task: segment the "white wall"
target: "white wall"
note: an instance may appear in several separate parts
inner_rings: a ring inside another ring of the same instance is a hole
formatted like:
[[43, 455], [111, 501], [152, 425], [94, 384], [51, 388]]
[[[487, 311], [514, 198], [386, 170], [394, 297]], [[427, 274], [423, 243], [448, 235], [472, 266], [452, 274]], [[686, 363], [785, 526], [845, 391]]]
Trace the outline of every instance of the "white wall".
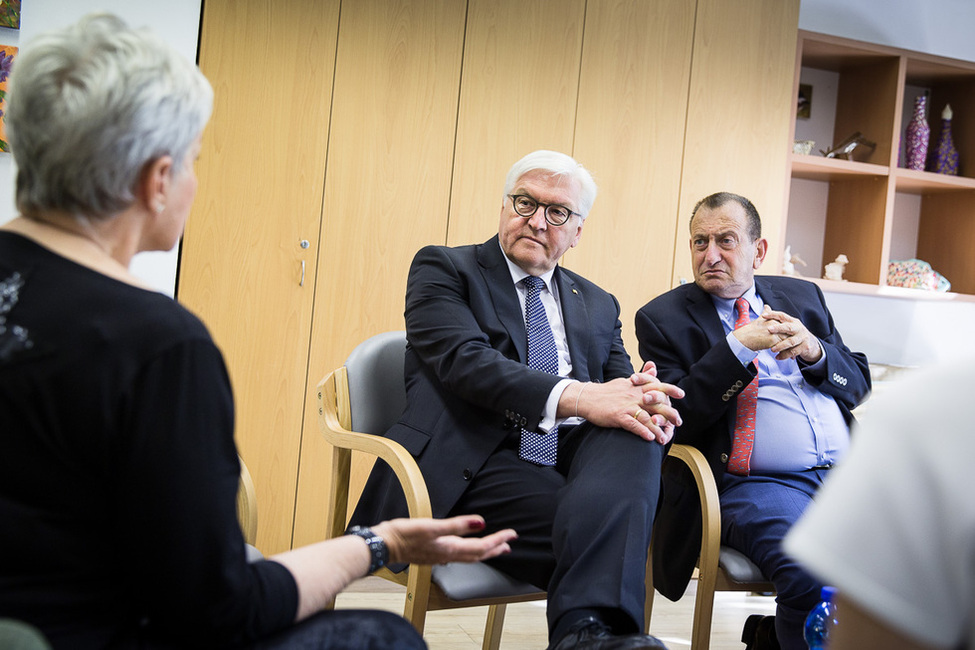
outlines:
[[[201, 9], [201, 0], [167, 0], [163, 2], [150, 2], [146, 0], [26, 0], [23, 5], [20, 31], [0, 28], [0, 43], [21, 48], [29, 47], [30, 38], [41, 32], [70, 24], [86, 14], [96, 11], [107, 11], [116, 14], [133, 26], [148, 26], [191, 60], [196, 61]], [[132, 264], [132, 271], [149, 284], [170, 295], [174, 294], [177, 263], [177, 249], [166, 253], [144, 253], [136, 256]], [[16, 215], [14, 200], [14, 186], [15, 168], [11, 154], [0, 153], [0, 224], [8, 221]]]
[[971, 37], [975, 24], [975, 3], [971, 0], [801, 0], [798, 26], [802, 29], [969, 61], [975, 61], [975, 40]]
[[[975, 339], [967, 334], [975, 329], [975, 303], [933, 299], [916, 300], [828, 293], [827, 299], [839, 330], [851, 348], [865, 353], [872, 362], [900, 365], [926, 365], [975, 351]], [[801, 0], [799, 28], [807, 30], [975, 62], [975, 2], [971, 0]], [[799, 268], [804, 275], [821, 275], [822, 269]], [[892, 251], [892, 255], [909, 256], [909, 251]], [[790, 241], [794, 250], [804, 248], [796, 241]], [[801, 194], [803, 189], [794, 183], [792, 190]], [[808, 247], [813, 255], [817, 244]]]

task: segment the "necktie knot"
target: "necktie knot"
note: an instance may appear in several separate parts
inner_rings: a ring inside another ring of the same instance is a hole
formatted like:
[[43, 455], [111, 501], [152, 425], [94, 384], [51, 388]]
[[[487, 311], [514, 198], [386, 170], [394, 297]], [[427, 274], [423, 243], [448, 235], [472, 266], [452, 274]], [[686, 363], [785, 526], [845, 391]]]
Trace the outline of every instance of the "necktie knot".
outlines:
[[537, 293], [541, 291], [544, 286], [544, 282], [541, 278], [534, 276], [527, 276], [521, 281], [525, 284], [527, 291]]

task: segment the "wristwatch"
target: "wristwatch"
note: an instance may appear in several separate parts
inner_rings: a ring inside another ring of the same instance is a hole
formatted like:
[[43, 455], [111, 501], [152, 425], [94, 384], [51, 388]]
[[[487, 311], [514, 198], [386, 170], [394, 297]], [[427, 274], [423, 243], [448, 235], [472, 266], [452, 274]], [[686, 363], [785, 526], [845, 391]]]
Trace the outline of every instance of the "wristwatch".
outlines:
[[370, 550], [371, 558], [369, 573], [373, 573], [387, 564], [389, 557], [388, 549], [383, 539], [377, 535], [369, 528], [360, 526], [354, 526], [348, 530], [348, 534], [358, 536], [364, 539]]

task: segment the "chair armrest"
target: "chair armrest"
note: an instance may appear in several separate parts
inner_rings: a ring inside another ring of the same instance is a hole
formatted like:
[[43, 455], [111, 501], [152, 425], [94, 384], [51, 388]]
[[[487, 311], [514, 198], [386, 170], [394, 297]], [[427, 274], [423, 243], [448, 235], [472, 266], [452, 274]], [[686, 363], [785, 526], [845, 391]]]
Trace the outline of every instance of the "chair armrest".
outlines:
[[716, 481], [709, 465], [702, 453], [695, 447], [676, 443], [671, 445], [669, 456], [681, 461], [687, 465], [694, 478], [701, 503], [702, 519], [702, 542], [700, 567], [712, 566], [716, 568], [719, 555], [721, 532], [721, 514]]
[[258, 518], [256, 492], [254, 484], [250, 473], [242, 458], [238, 455], [240, 467], [240, 476], [237, 497], [237, 517], [246, 543], [254, 547], [256, 539]]
[[340, 395], [341, 387], [348, 387], [344, 366], [325, 377], [318, 385], [319, 417], [319, 427], [326, 441], [338, 450], [357, 451], [373, 455], [381, 459], [391, 467], [404, 490], [411, 517], [432, 517], [432, 511], [429, 495], [423, 476], [414, 458], [402, 445], [390, 439], [381, 436], [350, 431], [342, 423], [340, 417], [340, 399], [346, 399], [346, 407], [341, 410], [348, 414], [347, 395]]

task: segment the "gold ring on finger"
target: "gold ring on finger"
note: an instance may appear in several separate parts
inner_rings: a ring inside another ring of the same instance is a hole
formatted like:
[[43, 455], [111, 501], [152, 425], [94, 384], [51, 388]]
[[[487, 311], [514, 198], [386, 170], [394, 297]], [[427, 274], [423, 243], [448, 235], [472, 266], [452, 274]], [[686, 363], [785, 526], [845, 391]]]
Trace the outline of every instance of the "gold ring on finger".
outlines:
[[637, 408], [633, 415], [631, 416], [635, 419], [639, 420], [639, 416], [642, 410], [641, 408]]

